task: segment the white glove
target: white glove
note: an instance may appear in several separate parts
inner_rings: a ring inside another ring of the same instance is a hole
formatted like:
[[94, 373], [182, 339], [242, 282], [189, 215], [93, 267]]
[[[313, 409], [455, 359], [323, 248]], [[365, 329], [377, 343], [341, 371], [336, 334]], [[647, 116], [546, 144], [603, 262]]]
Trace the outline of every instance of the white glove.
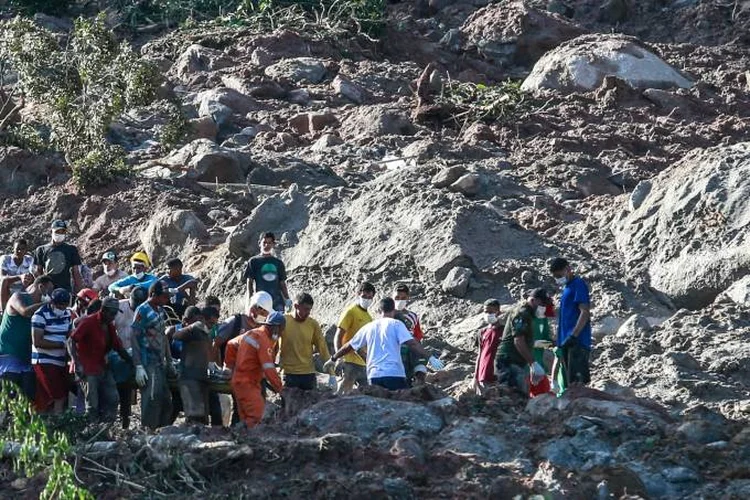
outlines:
[[434, 370], [437, 371], [443, 370], [445, 366], [444, 364], [441, 360], [434, 356], [430, 356], [428, 360], [428, 366]]
[[323, 372], [331, 374], [332, 377], [335, 372], [336, 364], [336, 363], [333, 359], [329, 359], [328, 361], [324, 363], [323, 368]]
[[335, 390], [337, 387], [337, 379], [335, 375], [329, 375], [328, 384], [331, 389]]
[[178, 288], [168, 288], [168, 290], [169, 294], [173, 296], [180, 292]]
[[286, 299], [285, 302], [286, 311], [289, 312], [291, 311], [293, 307], [293, 303], [292, 299]]
[[209, 362], [208, 364], [208, 368], [207, 368], [209, 373], [219, 372], [221, 370], [215, 362]]
[[553, 342], [546, 340], [538, 340], [536, 341], [535, 341], [533, 346], [534, 348], [545, 349], [549, 348], [553, 346]]
[[41, 297], [41, 303], [44, 304], [49, 304], [51, 301], [52, 300], [50, 295], [45, 295]]
[[146, 371], [142, 365], [138, 365], [134, 368], [136, 368], [136, 373], [135, 378], [137, 383], [139, 387], [144, 387], [148, 381], [148, 377]]
[[560, 387], [557, 381], [555, 380], [553, 380], [551, 385], [551, 389], [553, 393], [558, 394], [560, 391]]
[[532, 385], [536, 386], [546, 375], [544, 368], [537, 362], [534, 362], [530, 367], [530, 373], [531, 381]]

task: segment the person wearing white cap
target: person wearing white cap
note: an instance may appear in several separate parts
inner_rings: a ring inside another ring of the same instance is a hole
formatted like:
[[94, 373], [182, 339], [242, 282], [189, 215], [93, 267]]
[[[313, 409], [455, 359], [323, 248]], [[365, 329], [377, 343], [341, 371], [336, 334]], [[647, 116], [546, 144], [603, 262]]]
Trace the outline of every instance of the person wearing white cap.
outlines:
[[218, 370], [218, 366], [220, 366], [224, 357], [224, 351], [226, 343], [230, 340], [238, 336], [242, 332], [256, 328], [263, 323], [270, 313], [274, 311], [272, 296], [266, 292], [260, 291], [251, 296], [247, 314], [237, 314], [224, 321], [218, 328], [216, 336], [213, 341], [214, 360], [210, 365], [210, 370]]
[[127, 273], [120, 269], [117, 262], [118, 258], [117, 253], [111, 250], [104, 253], [101, 258], [102, 270], [102, 275], [95, 279], [92, 287], [96, 292], [108, 291], [108, 287], [115, 282], [128, 276]]

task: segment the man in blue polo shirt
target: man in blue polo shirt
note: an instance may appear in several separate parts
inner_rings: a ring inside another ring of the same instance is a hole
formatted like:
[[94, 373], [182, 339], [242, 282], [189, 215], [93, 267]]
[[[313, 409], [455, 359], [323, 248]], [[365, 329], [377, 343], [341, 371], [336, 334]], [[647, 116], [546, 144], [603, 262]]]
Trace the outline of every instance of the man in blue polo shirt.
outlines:
[[589, 359], [592, 343], [592, 335], [590, 319], [590, 299], [588, 286], [582, 278], [573, 274], [569, 262], [563, 258], [555, 258], [550, 265], [550, 270], [557, 284], [563, 287], [559, 305], [557, 346], [562, 350], [562, 360], [566, 386], [587, 384], [590, 380]]

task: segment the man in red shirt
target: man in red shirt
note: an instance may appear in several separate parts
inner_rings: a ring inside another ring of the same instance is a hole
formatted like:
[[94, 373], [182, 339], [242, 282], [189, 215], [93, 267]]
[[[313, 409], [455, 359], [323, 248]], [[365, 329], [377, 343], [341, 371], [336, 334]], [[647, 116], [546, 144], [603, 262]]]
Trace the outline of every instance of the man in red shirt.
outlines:
[[500, 304], [498, 300], [494, 299], [489, 299], [484, 304], [484, 321], [489, 325], [479, 333], [477, 338], [478, 354], [475, 367], [474, 380], [474, 389], [477, 395], [483, 395], [487, 385], [496, 381], [496, 377], [494, 371], [494, 362], [500, 341], [503, 335], [503, 325], [500, 319]]
[[88, 417], [108, 422], [115, 421], [119, 402], [117, 387], [113, 375], [106, 360], [108, 352], [115, 350], [124, 361], [132, 365], [132, 358], [124, 349], [115, 329], [114, 320], [119, 311], [119, 300], [110, 297], [103, 300], [101, 309], [97, 312], [81, 319], [67, 341], [67, 347], [74, 365], [76, 376], [85, 392], [86, 410]]

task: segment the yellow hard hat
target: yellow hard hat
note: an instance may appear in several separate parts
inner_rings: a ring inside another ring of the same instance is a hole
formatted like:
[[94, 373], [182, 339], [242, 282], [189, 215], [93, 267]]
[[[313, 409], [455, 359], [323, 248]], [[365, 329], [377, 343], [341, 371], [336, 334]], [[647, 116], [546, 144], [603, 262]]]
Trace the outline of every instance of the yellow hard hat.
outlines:
[[130, 260], [131, 264], [138, 262], [144, 264], [148, 267], [151, 267], [151, 263], [149, 258], [147, 254], [144, 252], [138, 251], [140, 252], [137, 252], [132, 255]]

